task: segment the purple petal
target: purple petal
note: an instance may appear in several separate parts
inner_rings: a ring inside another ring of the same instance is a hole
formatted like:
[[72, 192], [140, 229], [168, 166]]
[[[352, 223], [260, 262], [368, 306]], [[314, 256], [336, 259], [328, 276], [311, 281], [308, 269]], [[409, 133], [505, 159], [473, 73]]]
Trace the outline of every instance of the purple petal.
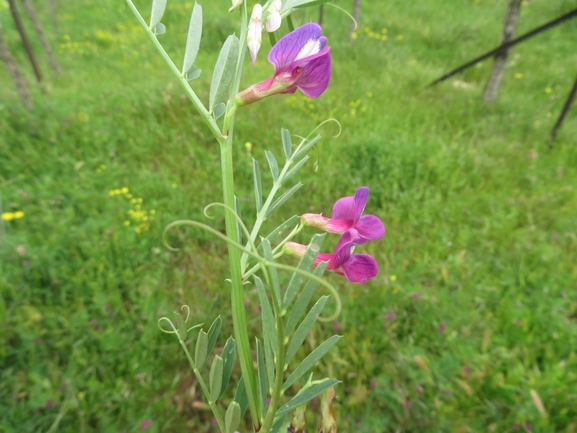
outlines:
[[331, 219], [342, 220], [350, 220], [354, 222], [354, 215], [353, 217], [354, 209], [354, 196], [348, 196], [338, 199], [335, 203], [332, 210]]
[[365, 254], [353, 254], [347, 262], [343, 264], [343, 270], [346, 277], [350, 282], [352, 282], [361, 284], [375, 277], [378, 273], [378, 266], [376, 261], [372, 256]]
[[319, 253], [316, 258], [314, 262], [314, 267], [318, 266], [321, 262], [329, 262], [328, 266], [327, 264], [327, 269], [329, 270], [333, 268], [334, 268], [335, 256], [334, 254], [323, 253]]
[[360, 236], [363, 240], [358, 244], [364, 243], [370, 240], [376, 240], [380, 239], [384, 236], [385, 232], [385, 228], [381, 220], [377, 216], [371, 215], [365, 215], [360, 218], [356, 225], [355, 223], [355, 228], [358, 232]]
[[303, 73], [296, 83], [297, 87], [307, 96], [311, 98], [317, 98], [325, 91], [329, 84], [331, 73], [331, 57], [327, 50], [326, 54], [316, 58], [305, 65]]
[[340, 239], [335, 248], [334, 253], [334, 266], [335, 268], [339, 267], [348, 261], [351, 256], [352, 251], [352, 247], [354, 247], [359, 239], [358, 232], [354, 229], [350, 229], [343, 234]]
[[[321, 37], [321, 27], [315, 23], [308, 23], [298, 28], [286, 35], [277, 42], [271, 50], [268, 57], [269, 62], [273, 64], [275, 69], [275, 75], [287, 71], [290, 65], [309, 41], [318, 41]], [[325, 38], [324, 43], [327, 43]]]
[[333, 207], [331, 218], [333, 219], [346, 220], [353, 220], [355, 225], [360, 218], [368, 200], [369, 191], [368, 187], [364, 186], [357, 189], [354, 196], [350, 196], [344, 197], [338, 200]]
[[348, 220], [329, 219], [326, 225], [326, 231], [333, 233], [343, 233], [350, 229], [354, 226], [354, 222], [352, 219]]

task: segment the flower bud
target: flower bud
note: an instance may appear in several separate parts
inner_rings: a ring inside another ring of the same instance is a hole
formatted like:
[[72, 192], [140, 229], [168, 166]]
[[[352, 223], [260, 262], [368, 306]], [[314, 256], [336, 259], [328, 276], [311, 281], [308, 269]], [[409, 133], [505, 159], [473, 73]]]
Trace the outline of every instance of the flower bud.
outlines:
[[228, 12], [230, 12], [234, 11], [236, 9], [242, 4], [243, 0], [232, 0], [232, 5]]
[[255, 4], [248, 27], [247, 44], [253, 65], [254, 65], [256, 61], [256, 57], [261, 45], [262, 37], [262, 6], [259, 4]]
[[268, 9], [268, 13], [266, 19], [266, 28], [267, 32], [273, 32], [279, 29], [281, 25], [281, 20], [282, 0], [274, 0], [270, 7]]

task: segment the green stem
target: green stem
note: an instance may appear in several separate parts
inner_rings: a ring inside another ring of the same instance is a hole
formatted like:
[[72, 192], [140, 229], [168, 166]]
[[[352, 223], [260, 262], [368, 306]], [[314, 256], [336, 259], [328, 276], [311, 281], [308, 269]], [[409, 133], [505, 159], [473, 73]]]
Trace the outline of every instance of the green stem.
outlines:
[[[259, 432], [261, 424], [261, 416], [258, 403], [257, 385], [256, 376], [253, 365], [247, 326], [246, 312], [244, 302], [244, 291], [242, 281], [242, 275], [240, 263], [240, 251], [228, 243], [229, 261], [231, 274], [232, 290], [231, 296], [233, 325], [241, 369], [245, 381], [246, 389], [254, 430]], [[221, 143], [221, 164], [223, 188], [223, 201], [226, 206], [235, 209], [234, 179], [233, 162], [234, 109], [234, 103], [228, 103], [224, 131], [227, 140]], [[239, 43], [240, 49], [235, 76], [229, 94], [229, 101], [233, 100], [239, 89], [246, 50], [246, 42], [248, 25], [247, 6], [245, 0], [240, 7], [241, 22]], [[235, 217], [227, 212], [225, 216], [226, 235], [230, 239], [238, 239], [238, 226]]]

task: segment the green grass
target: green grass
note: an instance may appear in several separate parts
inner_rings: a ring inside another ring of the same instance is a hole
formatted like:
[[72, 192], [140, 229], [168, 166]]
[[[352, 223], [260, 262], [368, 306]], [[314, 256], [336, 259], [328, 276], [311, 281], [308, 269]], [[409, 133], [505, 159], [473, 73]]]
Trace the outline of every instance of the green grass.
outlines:
[[[575, 294], [577, 233], [577, 114], [570, 112], [553, 148], [547, 138], [574, 79], [574, 45], [577, 23], [572, 21], [516, 48], [495, 105], [482, 105], [483, 87], [492, 67], [489, 61], [431, 89], [425, 86], [435, 78], [498, 43], [507, 1], [414, 2], [397, 1], [364, 3], [356, 44], [349, 46], [347, 18], [328, 7], [324, 27], [330, 42], [334, 72], [329, 90], [316, 101], [299, 95], [274, 97], [241, 110], [237, 118], [236, 178], [245, 216], [250, 221], [252, 210], [251, 156], [265, 166], [264, 149], [281, 154], [280, 126], [304, 136], [329, 114], [342, 121], [343, 133], [333, 140], [334, 125], [323, 126], [324, 139], [304, 171], [302, 191], [278, 213], [276, 220], [310, 211], [329, 213], [334, 200], [366, 184], [372, 189], [367, 211], [381, 216], [388, 230], [384, 240], [364, 247], [379, 260], [380, 276], [365, 286], [350, 285], [331, 275], [344, 300], [339, 324], [318, 326], [300, 356], [340, 326], [345, 337], [316, 371], [316, 375], [342, 378], [335, 401], [340, 432], [443, 432], [512, 431], [517, 422], [520, 432], [530, 423], [534, 432], [573, 432], [577, 427], [577, 298]], [[222, 313], [226, 331], [231, 330], [225, 245], [198, 231], [183, 230], [171, 240], [183, 248], [177, 254], [165, 250], [160, 236], [165, 225], [181, 217], [202, 220], [204, 205], [220, 200], [219, 149], [123, 2], [60, 1], [60, 32], [53, 31], [46, 13], [41, 16], [65, 73], [59, 77], [50, 72], [46, 58], [39, 58], [46, 77], [45, 96], [35, 84], [5, 6], [0, 6], [3, 31], [33, 90], [35, 109], [25, 113], [4, 69], [0, 69], [0, 190], [4, 212], [23, 211], [25, 217], [5, 223], [0, 254], [0, 354], [0, 431], [13, 432], [86, 432], [138, 431], [143, 420], [152, 420], [151, 432], [216, 432], [178, 343], [157, 329], [156, 320], [187, 303], [196, 322], [209, 322]], [[205, 24], [199, 64], [204, 73], [194, 86], [205, 101], [218, 46], [235, 28], [223, 2], [204, 2]], [[191, 4], [171, 0], [165, 20], [169, 32], [161, 38], [178, 65]], [[519, 34], [572, 9], [568, 0], [532, 1], [522, 11]], [[265, 60], [266, 41], [255, 69], [247, 66], [244, 85], [269, 77], [272, 68]], [[257, 333], [256, 293], [247, 290], [251, 325]], [[150, 225], [130, 216], [128, 210], [156, 211]], [[133, 203], [124, 194], [109, 196], [109, 191], [125, 187], [143, 203]], [[223, 230], [222, 215], [207, 223]], [[535, 399], [541, 400], [546, 412], [540, 414]], [[148, 10], [148, 1], [137, 2], [142, 11]], [[252, 156], [243, 144], [252, 142]], [[311, 412], [310, 431], [317, 423]]]

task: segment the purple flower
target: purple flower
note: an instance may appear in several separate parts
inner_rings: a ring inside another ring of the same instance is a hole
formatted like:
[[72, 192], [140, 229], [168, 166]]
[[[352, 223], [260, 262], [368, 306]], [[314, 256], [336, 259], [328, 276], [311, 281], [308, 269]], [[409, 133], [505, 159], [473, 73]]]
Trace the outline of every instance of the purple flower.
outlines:
[[368, 200], [369, 192], [369, 188], [364, 186], [357, 189], [354, 196], [349, 196], [339, 199], [334, 205], [332, 211], [331, 218], [326, 218], [319, 214], [305, 214], [300, 217], [303, 224], [333, 233], [343, 233], [353, 227], [358, 233], [361, 239], [356, 243], [362, 244], [372, 240], [377, 240], [382, 238], [385, 233], [385, 228], [381, 220], [376, 215], [362, 215]]
[[[307, 97], [316, 98], [326, 90], [330, 79], [331, 71], [331, 58], [329, 53], [330, 47], [326, 46], [327, 38], [321, 35], [321, 27], [315, 23], [308, 23], [291, 32], [279, 40], [270, 51], [268, 59], [274, 66], [274, 75], [269, 79], [254, 85], [237, 94], [236, 99], [237, 107], [249, 104], [275, 94], [292, 94], [299, 88]], [[253, 55], [254, 48], [250, 54]]]
[[140, 426], [140, 429], [143, 430], [147, 429], [152, 425], [152, 421], [148, 420], [144, 420]]
[[[329, 262], [326, 269], [346, 277], [348, 281], [361, 284], [375, 277], [378, 272], [378, 266], [376, 261], [372, 256], [365, 254], [352, 254], [354, 247], [359, 243], [360, 237], [356, 229], [350, 229], [343, 234], [332, 254], [324, 253], [319, 253], [314, 262], [314, 267], [323, 262]], [[307, 246], [288, 241], [283, 247], [283, 251], [287, 254], [300, 259], [306, 251]]]

